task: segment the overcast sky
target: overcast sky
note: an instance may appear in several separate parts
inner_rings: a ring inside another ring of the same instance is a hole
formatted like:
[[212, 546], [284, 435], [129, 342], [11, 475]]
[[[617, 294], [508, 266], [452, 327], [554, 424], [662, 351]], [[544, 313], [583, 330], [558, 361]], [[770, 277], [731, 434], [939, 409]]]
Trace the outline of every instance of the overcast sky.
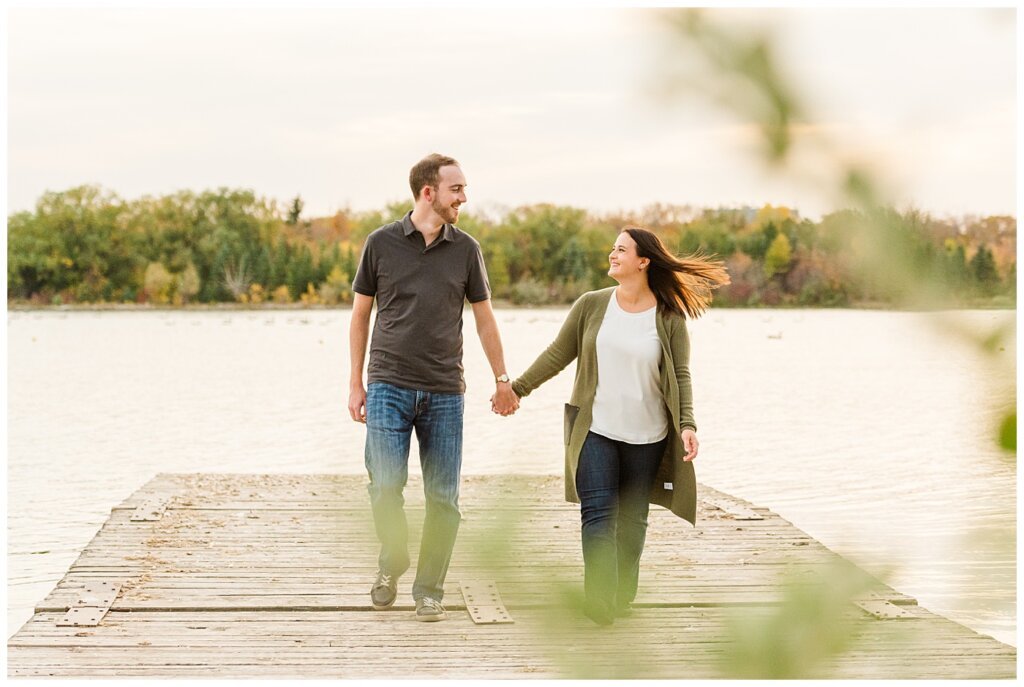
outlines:
[[[693, 64], [688, 53], [670, 47], [668, 33], [652, 9], [531, 8], [514, 10], [453, 8], [389, 9], [11, 9], [8, 16], [8, 212], [31, 208], [42, 192], [96, 182], [127, 198], [222, 186], [247, 187], [283, 202], [301, 193], [308, 217], [341, 209], [370, 210], [407, 197], [407, 169], [427, 152], [443, 152], [459, 159], [467, 176], [470, 207], [494, 209], [547, 201], [598, 210], [636, 209], [653, 202], [703, 206], [785, 204], [813, 217], [833, 208], [836, 200], [758, 161], [755, 130], [693, 91], [666, 102], [655, 95], [669, 72]], [[714, 11], [711, 18], [773, 31], [785, 70], [799, 82], [811, 118], [802, 130], [827, 134], [850, 156], [871, 164], [889, 184], [894, 201], [939, 214], [1016, 214], [1016, 11], [946, 9], [754, 10]]]

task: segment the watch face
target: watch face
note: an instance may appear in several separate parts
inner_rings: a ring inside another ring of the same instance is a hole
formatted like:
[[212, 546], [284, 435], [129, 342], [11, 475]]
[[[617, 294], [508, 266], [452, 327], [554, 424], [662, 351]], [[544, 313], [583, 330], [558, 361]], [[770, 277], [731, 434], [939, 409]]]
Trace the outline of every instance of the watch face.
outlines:
[[495, 379], [497, 380], [495, 381], [502, 382], [508, 382], [509, 378], [507, 374], [503, 374]]

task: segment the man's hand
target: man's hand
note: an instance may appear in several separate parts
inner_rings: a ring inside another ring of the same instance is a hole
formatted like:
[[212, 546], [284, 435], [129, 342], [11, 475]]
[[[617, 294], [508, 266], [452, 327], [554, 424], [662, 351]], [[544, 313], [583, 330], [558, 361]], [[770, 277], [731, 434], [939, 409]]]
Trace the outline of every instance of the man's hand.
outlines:
[[687, 452], [683, 459], [683, 460], [688, 462], [693, 460], [697, 457], [699, 445], [695, 431], [688, 427], [681, 430], [681, 438], [683, 445]]
[[499, 382], [495, 394], [491, 397], [492, 411], [503, 416], [508, 416], [514, 414], [519, 406], [519, 398], [511, 388], [511, 384], [504, 382]]
[[364, 387], [361, 383], [357, 386], [350, 387], [350, 395], [348, 405], [349, 412], [352, 419], [357, 422], [366, 423], [366, 392]]
[[348, 407], [352, 420], [366, 424], [366, 393], [362, 373], [369, 331], [370, 316], [374, 297], [356, 293], [354, 298], [350, 324], [349, 338], [350, 342], [350, 393]]
[[[501, 377], [506, 369], [500, 337], [496, 320], [490, 300], [486, 299], [472, 304], [474, 316], [479, 337], [487, 359], [496, 378]], [[511, 415], [518, 409], [519, 401], [517, 395], [512, 391], [510, 382], [497, 382], [497, 388], [495, 394], [491, 397], [492, 411], [503, 416]]]

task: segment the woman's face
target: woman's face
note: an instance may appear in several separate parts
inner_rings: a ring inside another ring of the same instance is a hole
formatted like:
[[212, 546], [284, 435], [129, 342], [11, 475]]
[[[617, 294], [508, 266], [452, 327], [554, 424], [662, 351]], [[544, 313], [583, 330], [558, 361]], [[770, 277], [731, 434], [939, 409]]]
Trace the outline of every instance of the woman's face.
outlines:
[[649, 263], [649, 259], [639, 257], [637, 253], [637, 244], [627, 232], [621, 232], [617, 238], [609, 256], [610, 267], [607, 274], [617, 281], [642, 274], [642, 268], [646, 268]]

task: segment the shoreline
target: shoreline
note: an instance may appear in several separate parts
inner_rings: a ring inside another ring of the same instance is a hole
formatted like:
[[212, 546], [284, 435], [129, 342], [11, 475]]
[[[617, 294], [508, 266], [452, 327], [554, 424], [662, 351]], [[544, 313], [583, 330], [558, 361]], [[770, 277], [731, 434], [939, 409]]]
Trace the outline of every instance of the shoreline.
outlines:
[[[352, 310], [352, 304], [341, 304], [337, 305], [290, 303], [286, 304], [272, 303], [249, 304], [237, 303], [212, 303], [177, 305], [163, 305], [128, 303], [93, 303], [50, 305], [8, 302], [7, 312], [40, 312], [45, 311], [68, 312], [91, 312], [106, 311], [129, 312], [194, 312], [269, 311]], [[731, 306], [713, 305], [712, 310], [786, 310], [827, 311], [846, 310], [906, 312], [934, 312], [966, 310], [1014, 311], [1017, 307], [1015, 303], [970, 303], [950, 304], [944, 307], [901, 307], [886, 303], [867, 302], [842, 306], [803, 306], [791, 305], [751, 306]], [[492, 301], [495, 308], [511, 310], [539, 309], [546, 310], [566, 309], [572, 304], [514, 304], [510, 301], [497, 299]]]

